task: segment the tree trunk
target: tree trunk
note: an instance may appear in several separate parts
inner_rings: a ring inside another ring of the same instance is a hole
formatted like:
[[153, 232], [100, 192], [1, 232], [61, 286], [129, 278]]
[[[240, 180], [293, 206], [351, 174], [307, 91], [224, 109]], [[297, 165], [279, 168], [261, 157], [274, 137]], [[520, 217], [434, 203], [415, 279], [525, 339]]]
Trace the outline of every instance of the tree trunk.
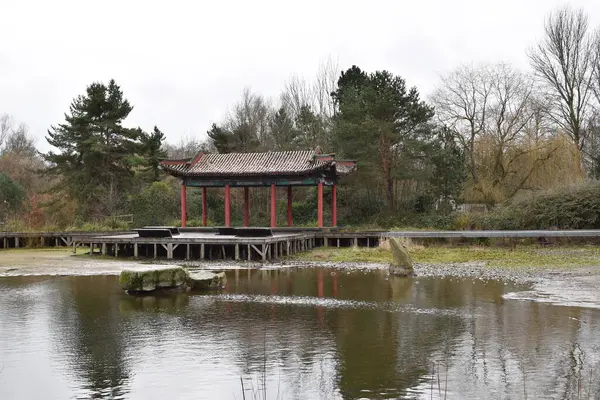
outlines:
[[386, 143], [385, 137], [382, 136], [380, 139], [380, 153], [382, 169], [385, 185], [387, 202], [389, 211], [392, 212], [394, 211], [394, 195], [393, 180], [391, 174], [391, 166], [390, 147], [389, 143]]

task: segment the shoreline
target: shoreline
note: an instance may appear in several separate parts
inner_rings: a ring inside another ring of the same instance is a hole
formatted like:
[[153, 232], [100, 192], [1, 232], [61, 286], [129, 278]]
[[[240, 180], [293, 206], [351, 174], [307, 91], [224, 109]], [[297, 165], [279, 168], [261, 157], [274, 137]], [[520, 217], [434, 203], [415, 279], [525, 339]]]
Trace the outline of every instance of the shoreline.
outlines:
[[[384, 262], [304, 260], [287, 259], [276, 262], [265, 263], [242, 261], [195, 261], [173, 260], [145, 260], [117, 259], [109, 257], [92, 257], [82, 254], [74, 255], [70, 249], [21, 249], [0, 252], [0, 278], [94, 276], [118, 276], [123, 269], [147, 268], [149, 264], [164, 266], [179, 265], [192, 270], [216, 270], [310, 268], [318, 267], [335, 269], [349, 273], [355, 272], [384, 271], [388, 269], [389, 264]], [[600, 309], [600, 297], [597, 293], [597, 288], [600, 284], [600, 263], [595, 265], [579, 264], [567, 268], [563, 267], [508, 266], [494, 265], [480, 261], [447, 263], [414, 262], [414, 277], [396, 279], [413, 279], [418, 283], [418, 279], [454, 279], [480, 281], [493, 281], [516, 284], [522, 286], [522, 290], [504, 293], [503, 299], [507, 301], [531, 301], [559, 306], [568, 306]]]
[[[75, 276], [98, 275], [117, 275], [124, 269], [155, 265], [180, 265], [186, 268], [224, 270], [247, 269], [309, 268], [316, 267], [349, 270], [386, 270], [390, 264], [379, 259], [374, 261], [348, 261], [309, 259], [311, 252], [301, 254], [300, 259], [292, 258], [264, 263], [252, 261], [207, 261], [124, 259], [105, 257], [89, 256], [82, 248], [79, 254], [73, 254], [71, 249], [19, 249], [0, 252], [0, 277], [35, 276]], [[458, 278], [508, 281], [523, 284], [533, 284], [550, 279], [562, 279], [581, 276], [598, 276], [600, 281], [600, 264], [581, 263], [567, 268], [563, 267], [525, 265], [515, 268], [510, 259], [506, 266], [497, 263], [493, 265], [485, 261], [414, 262], [414, 278]]]

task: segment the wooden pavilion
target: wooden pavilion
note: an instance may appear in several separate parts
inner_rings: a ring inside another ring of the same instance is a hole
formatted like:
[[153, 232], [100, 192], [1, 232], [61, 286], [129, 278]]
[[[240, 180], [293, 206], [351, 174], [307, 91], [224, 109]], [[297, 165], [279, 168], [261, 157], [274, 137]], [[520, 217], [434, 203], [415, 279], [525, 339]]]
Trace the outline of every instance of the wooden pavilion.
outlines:
[[240, 187], [244, 189], [244, 226], [249, 226], [249, 187], [270, 187], [270, 227], [276, 227], [276, 187], [287, 187], [287, 226], [293, 226], [292, 211], [292, 186], [316, 186], [318, 203], [318, 228], [323, 227], [323, 186], [330, 186], [332, 190], [332, 226], [337, 226], [336, 186], [339, 179], [355, 170], [357, 162], [348, 160], [336, 160], [334, 154], [322, 154], [318, 147], [316, 150], [254, 153], [240, 153], [210, 154], [201, 152], [191, 159], [165, 160], [161, 161], [160, 166], [166, 173], [181, 179], [181, 226], [186, 227], [186, 187], [202, 187], [202, 224], [206, 227], [207, 217], [207, 209], [206, 196], [207, 188], [224, 188], [225, 206], [225, 226], [230, 227], [230, 196], [231, 188]]

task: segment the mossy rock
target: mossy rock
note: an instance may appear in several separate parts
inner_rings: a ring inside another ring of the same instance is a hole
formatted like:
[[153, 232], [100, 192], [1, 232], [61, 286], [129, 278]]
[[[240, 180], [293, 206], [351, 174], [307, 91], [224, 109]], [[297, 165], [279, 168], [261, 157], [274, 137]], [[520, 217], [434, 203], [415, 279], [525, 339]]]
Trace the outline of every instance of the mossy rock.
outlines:
[[402, 244], [398, 238], [390, 238], [390, 247], [392, 254], [393, 261], [390, 267], [390, 273], [394, 275], [401, 276], [408, 276], [413, 274], [413, 264], [412, 259], [406, 247]]
[[225, 286], [226, 282], [226, 276], [224, 272], [215, 273], [208, 271], [201, 271], [189, 272], [181, 267], [165, 266], [157, 265], [138, 269], [131, 269], [122, 271], [120, 276], [119, 281], [123, 289], [131, 293], [151, 292], [157, 290], [182, 290], [186, 291], [192, 289], [202, 290], [209, 289], [219, 289]]
[[186, 284], [187, 280], [187, 273], [182, 267], [162, 266], [154, 266], [143, 269], [139, 269], [125, 270], [121, 272], [119, 280], [121, 285], [126, 291], [135, 292], [145, 292], [163, 288], [177, 288]]
[[216, 273], [208, 271], [189, 271], [188, 274], [188, 284], [191, 289], [205, 290], [206, 289], [218, 289], [223, 288], [226, 284], [227, 280], [225, 272], [220, 272]]

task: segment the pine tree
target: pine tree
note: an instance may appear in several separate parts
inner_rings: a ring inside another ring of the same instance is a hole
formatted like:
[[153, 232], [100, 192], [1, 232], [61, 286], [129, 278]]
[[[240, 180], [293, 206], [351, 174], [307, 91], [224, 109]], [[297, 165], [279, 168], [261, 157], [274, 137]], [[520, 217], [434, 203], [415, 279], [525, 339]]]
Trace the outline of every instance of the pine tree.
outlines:
[[97, 82], [88, 86], [85, 94], [75, 98], [71, 104], [69, 113], [65, 114], [65, 122], [51, 127], [46, 138], [50, 145], [59, 150], [55, 154], [52, 150], [43, 156], [52, 165], [48, 172], [58, 175], [62, 181], [56, 189], [65, 191], [78, 202], [80, 215], [84, 218], [99, 218], [116, 213], [133, 176], [133, 158], [140, 149], [141, 130], [125, 128], [122, 124], [134, 107], [125, 99], [119, 86], [112, 79], [108, 85]]
[[217, 149], [218, 153], [227, 153], [231, 152], [231, 146], [233, 138], [231, 133], [223, 128], [214, 123], [213, 123], [210, 130], [206, 132], [208, 136], [212, 142], [213, 146]]
[[273, 116], [270, 122], [270, 133], [272, 137], [273, 148], [277, 150], [293, 150], [298, 148], [298, 132], [291, 117], [289, 115], [284, 107], [281, 107]]
[[455, 132], [446, 127], [441, 127], [436, 130], [434, 139], [430, 153], [429, 159], [433, 167], [432, 175], [429, 181], [432, 186], [432, 193], [439, 205], [439, 210], [443, 213], [449, 213], [452, 209], [452, 201], [458, 201], [464, 189], [464, 185], [467, 177], [466, 162], [464, 150], [458, 142]]
[[[385, 71], [368, 74], [354, 66], [342, 74], [338, 81], [338, 89], [332, 95], [337, 107], [337, 113], [334, 120], [337, 146], [344, 156], [357, 159], [361, 166], [360, 170], [371, 174], [373, 178], [379, 179], [383, 184], [389, 209], [394, 212], [395, 206], [394, 181], [407, 177], [407, 165], [419, 165], [419, 159], [423, 154], [423, 145], [430, 131], [427, 123], [434, 115], [433, 108], [421, 101], [416, 88], [407, 89], [404, 79]], [[408, 155], [413, 160], [406, 160]]]
[[156, 182], [160, 180], [161, 172], [159, 166], [160, 160], [167, 157], [166, 151], [162, 149], [163, 142], [165, 138], [164, 133], [154, 125], [153, 132], [149, 134], [143, 133], [141, 137], [142, 144], [141, 142], [142, 153], [145, 159], [145, 163], [144, 172], [148, 175], [150, 182]]

